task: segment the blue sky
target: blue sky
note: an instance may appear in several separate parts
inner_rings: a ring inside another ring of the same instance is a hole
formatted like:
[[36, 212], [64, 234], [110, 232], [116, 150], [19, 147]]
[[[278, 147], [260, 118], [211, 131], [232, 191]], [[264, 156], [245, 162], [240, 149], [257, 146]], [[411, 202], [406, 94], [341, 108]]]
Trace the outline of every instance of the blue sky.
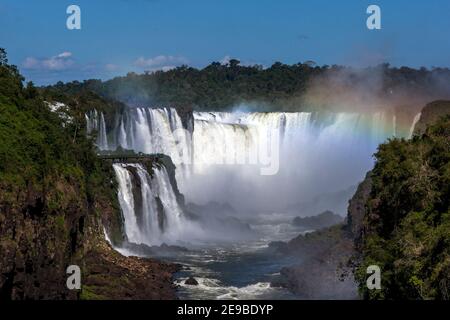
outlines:
[[[411, 1], [401, 0], [372, 1], [360, 0], [331, 1], [323, 0], [308, 1], [302, 0], [130, 0], [44, 0], [36, 1], [14, 0], [0, 0], [0, 46], [7, 49], [10, 61], [18, 66], [27, 79], [40, 84], [91, 78], [106, 79], [132, 71], [141, 72], [148, 70], [166, 69], [183, 64], [202, 67], [213, 61], [221, 61], [229, 57], [237, 58], [246, 64], [259, 64], [270, 66], [275, 60], [288, 64], [312, 60], [320, 64], [339, 64], [363, 66], [386, 62], [399, 66], [404, 65], [415, 67], [450, 66], [450, 0]], [[368, 30], [366, 26], [366, 10], [369, 4], [380, 5], [382, 15], [382, 30]], [[81, 9], [82, 30], [67, 30], [66, 25], [66, 7], [76, 3]]]

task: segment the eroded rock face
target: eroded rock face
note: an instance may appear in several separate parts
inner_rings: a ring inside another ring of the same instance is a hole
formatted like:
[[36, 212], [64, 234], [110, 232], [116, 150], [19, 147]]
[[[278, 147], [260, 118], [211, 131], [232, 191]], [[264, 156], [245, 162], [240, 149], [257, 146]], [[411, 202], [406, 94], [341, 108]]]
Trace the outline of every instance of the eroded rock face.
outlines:
[[[86, 215], [89, 210], [87, 203], [84, 198], [77, 196], [80, 192], [79, 186], [67, 184], [62, 181], [56, 181], [52, 190], [46, 193], [34, 189], [30, 186], [28, 190], [18, 190], [14, 199], [1, 193], [0, 198], [0, 290], [2, 299], [74, 299], [78, 298], [78, 292], [66, 289], [66, 267], [71, 264], [80, 264], [87, 230]], [[56, 198], [64, 195], [64, 199], [56, 202]], [[57, 203], [56, 207], [52, 206]]]
[[336, 214], [331, 211], [327, 210], [315, 216], [301, 217], [297, 217], [293, 219], [293, 224], [297, 226], [302, 228], [312, 230], [310, 229], [316, 230], [329, 227], [336, 224], [340, 223], [344, 220], [342, 217]]
[[420, 135], [424, 133], [428, 125], [435, 123], [440, 117], [450, 114], [450, 101], [446, 100], [438, 100], [430, 103], [425, 106], [422, 110], [421, 116], [414, 129], [414, 135]]
[[283, 268], [280, 272], [283, 280], [282, 285], [297, 294], [301, 299], [358, 299], [357, 287], [350, 270], [347, 264], [353, 253], [353, 243], [351, 239], [343, 235], [338, 241], [333, 244], [329, 243], [320, 248], [317, 253], [313, 253], [304, 260], [300, 265]]
[[363, 230], [363, 220], [366, 213], [366, 203], [369, 198], [372, 186], [371, 177], [370, 178], [371, 173], [369, 171], [365, 178], [359, 185], [356, 192], [349, 202], [347, 220], [348, 228], [351, 233], [352, 237], [357, 240], [361, 237]]
[[300, 261], [297, 265], [283, 268], [280, 272], [281, 276], [279, 280], [272, 284], [276, 286], [282, 286], [289, 289], [303, 299], [355, 299], [358, 297], [356, 284], [351, 273], [351, 268], [348, 263], [354, 252], [353, 241], [347, 229], [346, 225], [340, 224], [332, 227], [309, 233], [305, 235], [301, 235], [282, 245], [278, 243], [273, 244], [273, 248], [278, 252], [298, 257]]
[[357, 285], [354, 279], [352, 261], [357, 253], [355, 247], [363, 233], [363, 222], [366, 211], [366, 204], [371, 192], [370, 171], [359, 185], [356, 192], [349, 202], [347, 222], [299, 236], [286, 243], [273, 243], [271, 248], [279, 253], [297, 256], [301, 258], [301, 263], [282, 269], [279, 283], [274, 284], [286, 287], [304, 299], [358, 299]]
[[[176, 265], [160, 262], [155, 260], [132, 257], [125, 257], [114, 251], [104, 238], [102, 221], [107, 214], [114, 217], [121, 216], [117, 209], [106, 195], [101, 195], [95, 199], [88, 199], [80, 186], [73, 182], [62, 181], [55, 177], [51, 186], [45, 192], [36, 190], [31, 186], [26, 190], [10, 190], [0, 193], [0, 300], [37, 299], [172, 299], [176, 298], [174, 289], [171, 282], [172, 273], [176, 271]], [[81, 268], [81, 290], [69, 290], [66, 285], [67, 277], [66, 268], [73, 264]]]
[[175, 289], [172, 283], [172, 274], [177, 271], [178, 266], [174, 264], [161, 262], [153, 259], [134, 257], [124, 257], [104, 242], [87, 252], [85, 257], [86, 275], [83, 279], [83, 286], [80, 295], [80, 299], [109, 299], [118, 300], [123, 299], [132, 300], [145, 300], [176, 299]]
[[193, 106], [189, 105], [179, 105], [175, 107], [180, 118], [182, 122], [183, 127], [187, 130], [192, 133], [194, 129], [194, 127]]

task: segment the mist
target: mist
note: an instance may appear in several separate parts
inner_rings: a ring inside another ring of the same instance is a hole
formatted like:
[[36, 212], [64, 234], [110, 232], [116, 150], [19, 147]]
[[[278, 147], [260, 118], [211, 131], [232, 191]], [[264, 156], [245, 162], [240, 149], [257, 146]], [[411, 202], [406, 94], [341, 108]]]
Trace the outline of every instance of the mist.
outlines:
[[301, 104], [315, 110], [362, 112], [374, 110], [383, 110], [398, 114], [417, 114], [425, 104], [437, 99], [446, 99], [450, 97], [450, 73], [448, 69], [437, 68], [430, 70], [423, 68], [417, 70], [406, 67], [392, 68], [387, 64], [382, 64], [377, 66], [364, 68], [355, 68], [335, 66], [310, 79], [307, 88], [301, 98]]
[[[386, 64], [362, 69], [335, 66], [324, 68], [308, 79], [305, 89], [273, 104], [266, 101], [245, 101], [225, 108], [228, 112], [193, 112], [194, 129], [181, 140], [173, 135], [173, 129], [181, 127], [182, 121], [176, 117], [176, 110], [171, 112], [144, 107], [131, 107], [120, 126], [113, 127], [108, 137], [114, 137], [116, 146], [147, 153], [163, 153], [174, 157], [179, 153], [193, 159], [193, 163], [177, 165], [177, 181], [187, 201], [197, 205], [207, 206], [211, 202], [228, 204], [235, 209], [234, 216], [251, 216], [259, 212], [284, 212], [299, 215], [314, 215], [323, 210], [331, 210], [341, 215], [345, 215], [347, 201], [351, 194], [342, 191], [353, 190], [373, 165], [373, 155], [379, 144], [390, 138], [408, 138], [412, 128], [413, 120], [425, 104], [433, 100], [449, 98], [450, 74], [447, 69], [427, 69], [391, 68]], [[147, 101], [152, 105], [154, 92], [148, 92], [139, 87], [137, 97], [133, 98], [128, 85], [125, 91], [116, 92], [115, 96], [133, 105]], [[252, 152], [256, 153], [269, 146], [270, 152], [264, 160], [260, 157], [250, 160]], [[274, 170], [270, 175], [261, 174], [262, 170], [272, 166]], [[274, 132], [279, 133], [279, 141], [274, 141]]]

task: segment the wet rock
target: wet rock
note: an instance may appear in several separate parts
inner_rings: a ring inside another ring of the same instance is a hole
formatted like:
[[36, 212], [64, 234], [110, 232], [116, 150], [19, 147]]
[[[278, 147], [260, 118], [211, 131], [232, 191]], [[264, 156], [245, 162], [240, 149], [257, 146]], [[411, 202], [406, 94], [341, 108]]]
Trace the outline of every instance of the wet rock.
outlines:
[[188, 278], [185, 282], [186, 285], [190, 285], [197, 286], [199, 284], [197, 280], [193, 277], [189, 277], [191, 278]]
[[444, 100], [438, 100], [430, 103], [426, 105], [423, 109], [419, 120], [415, 126], [413, 130], [413, 134], [419, 136], [425, 133], [427, 126], [436, 122], [440, 118], [446, 115], [450, 114], [450, 101]]
[[327, 210], [315, 216], [299, 217], [295, 217], [293, 221], [293, 225], [306, 229], [311, 229], [316, 230], [326, 228], [331, 226], [337, 224], [341, 223], [344, 219], [340, 216], [336, 214], [331, 211]]
[[353, 240], [350, 236], [346, 225], [342, 224], [299, 236], [286, 243], [272, 243], [270, 249], [300, 258], [299, 263], [281, 269], [279, 278], [275, 279], [271, 284], [276, 287], [280, 286], [288, 289], [303, 299], [355, 299], [358, 297], [357, 292], [357, 287], [351, 274], [348, 262], [354, 251], [353, 244]]
[[172, 274], [180, 269], [178, 265], [162, 262], [151, 258], [127, 257], [123, 256], [113, 249], [108, 244], [104, 243], [98, 245], [86, 254], [85, 259], [86, 268], [80, 299], [94, 300], [113, 299], [111, 300], [132, 299], [142, 300], [157, 299], [176, 299], [175, 287], [172, 283]]

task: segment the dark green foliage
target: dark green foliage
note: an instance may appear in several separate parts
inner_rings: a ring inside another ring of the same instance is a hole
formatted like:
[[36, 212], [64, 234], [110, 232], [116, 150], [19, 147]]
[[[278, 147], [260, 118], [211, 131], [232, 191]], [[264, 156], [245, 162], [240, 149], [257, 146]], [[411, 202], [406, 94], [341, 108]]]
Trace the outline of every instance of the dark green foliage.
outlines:
[[19, 73], [17, 67], [12, 65], [9, 65], [6, 57], [6, 53], [4, 49], [0, 48], [0, 103], [8, 103], [18, 105], [16, 104], [20, 103], [23, 96], [22, 82], [24, 79]]
[[[72, 121], [63, 123], [58, 115], [50, 110], [41, 93], [29, 82], [25, 88], [22, 84], [23, 79], [15, 67], [7, 64], [5, 51], [1, 48], [0, 53], [0, 187], [3, 200], [13, 199], [17, 190], [33, 189], [43, 193], [44, 197], [47, 192], [57, 180], [64, 179], [69, 183], [79, 186], [85, 190], [87, 198], [93, 198], [102, 191], [111, 189], [109, 177], [104, 173], [110, 171], [96, 156], [92, 141], [88, 140], [85, 133], [82, 129], [85, 125], [84, 114], [77, 117], [75, 111]], [[91, 107], [80, 100], [80, 109]]]
[[98, 159], [92, 141], [86, 137], [84, 114], [82, 110], [89, 108], [78, 96], [71, 99], [77, 103], [78, 108], [66, 114], [51, 111], [47, 101], [52, 101], [31, 83], [23, 85], [23, 79], [15, 67], [8, 64], [4, 50], [0, 49], [0, 266], [0, 297], [7, 299], [77, 299], [77, 291], [68, 291], [65, 285], [66, 275], [65, 268], [70, 264], [84, 265], [84, 255], [103, 239], [102, 228], [99, 221], [107, 221], [115, 240], [121, 241], [121, 227], [115, 222], [121, 218], [111, 166]]
[[[416, 136], [412, 141], [394, 140], [380, 146], [376, 156], [377, 161], [372, 173], [372, 189], [370, 197], [366, 204], [367, 210], [364, 223], [365, 230], [361, 245], [362, 255], [362, 263], [357, 275], [364, 298], [379, 299], [450, 299], [450, 211], [449, 207], [450, 197], [450, 117], [447, 116], [427, 129], [423, 136]], [[382, 290], [367, 290], [365, 282], [366, 276], [365, 271], [367, 266], [373, 264], [380, 266], [382, 273]]]
[[[294, 111], [310, 108], [312, 104], [304, 102], [305, 94], [312, 84], [320, 86], [323, 97], [334, 97], [338, 88], [346, 92], [362, 91], [372, 97], [377, 96], [389, 97], [393, 94], [407, 93], [408, 96], [444, 96], [448, 90], [442, 87], [442, 83], [450, 83], [450, 71], [446, 69], [438, 69], [428, 70], [423, 68], [418, 70], [405, 67], [393, 68], [386, 64], [359, 70], [337, 66], [316, 66], [311, 63], [301, 63], [288, 65], [277, 62], [265, 69], [260, 65], [242, 66], [238, 60], [233, 59], [226, 65], [214, 62], [202, 69], [182, 66], [166, 72], [159, 71], [152, 73], [137, 74], [132, 72], [123, 77], [117, 77], [105, 82], [98, 80], [76, 81], [66, 84], [60, 83], [46, 89], [75, 93], [88, 90], [97, 93], [106, 98], [121, 101], [132, 106], [158, 106], [191, 107], [197, 110], [221, 111], [243, 103], [248, 108], [263, 111], [279, 110]], [[316, 109], [321, 106], [314, 105]]]
[[59, 82], [54, 86], [42, 88], [39, 88], [40, 94], [47, 102], [58, 102], [63, 103], [69, 107], [70, 115], [79, 119], [80, 119], [80, 125], [83, 129], [85, 124], [84, 117], [86, 113], [95, 109], [99, 112], [103, 112], [107, 124], [110, 125], [114, 124], [116, 114], [122, 111], [125, 105], [121, 102], [103, 97], [94, 92], [95, 83], [100, 82], [97, 80], [90, 80], [85, 82], [86, 86], [81, 86], [79, 82], [75, 82], [65, 85]]

